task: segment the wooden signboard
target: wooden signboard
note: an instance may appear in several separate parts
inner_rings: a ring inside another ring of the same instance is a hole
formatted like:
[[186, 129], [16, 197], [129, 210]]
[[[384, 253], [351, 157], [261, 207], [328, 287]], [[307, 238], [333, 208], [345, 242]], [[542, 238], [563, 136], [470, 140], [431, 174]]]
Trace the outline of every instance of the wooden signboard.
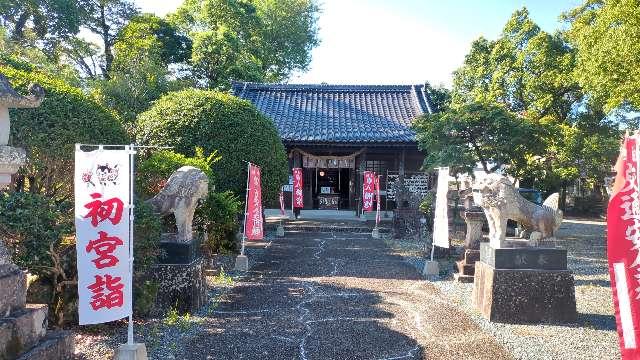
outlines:
[[333, 195], [321, 195], [318, 197], [319, 201], [319, 209], [325, 209], [338, 210], [340, 197], [337, 193]]

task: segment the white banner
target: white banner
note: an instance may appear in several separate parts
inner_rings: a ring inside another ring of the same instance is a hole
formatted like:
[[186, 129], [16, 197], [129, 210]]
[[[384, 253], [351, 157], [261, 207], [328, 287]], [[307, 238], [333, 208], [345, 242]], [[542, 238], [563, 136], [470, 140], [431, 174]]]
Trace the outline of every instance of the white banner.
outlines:
[[448, 210], [448, 202], [447, 198], [449, 177], [449, 168], [439, 168], [435, 207], [434, 222], [433, 244], [438, 247], [449, 248]]
[[116, 320], [129, 316], [132, 311], [132, 282], [129, 265], [130, 223], [130, 159], [131, 149], [127, 145], [124, 150], [101, 149], [88, 152], [83, 151], [76, 144], [75, 163], [75, 215], [79, 305], [79, 324], [97, 324]]

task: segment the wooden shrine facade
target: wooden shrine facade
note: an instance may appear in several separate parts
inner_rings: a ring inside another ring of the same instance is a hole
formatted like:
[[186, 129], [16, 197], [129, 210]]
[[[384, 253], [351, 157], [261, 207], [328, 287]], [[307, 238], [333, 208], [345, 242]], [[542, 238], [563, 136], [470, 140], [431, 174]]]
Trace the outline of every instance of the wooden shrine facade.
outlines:
[[[362, 175], [363, 171], [374, 171], [381, 176], [382, 210], [395, 208], [392, 193], [387, 194], [390, 182], [402, 175], [419, 174], [424, 156], [418, 149], [411, 123], [418, 116], [431, 111], [430, 101], [422, 85], [325, 85], [263, 84], [239, 82], [233, 84], [234, 95], [250, 101], [264, 114], [273, 120], [280, 134], [289, 158], [289, 168], [304, 168], [304, 209], [357, 209], [361, 207]], [[290, 186], [285, 185], [285, 202], [289, 207], [291, 199]]]

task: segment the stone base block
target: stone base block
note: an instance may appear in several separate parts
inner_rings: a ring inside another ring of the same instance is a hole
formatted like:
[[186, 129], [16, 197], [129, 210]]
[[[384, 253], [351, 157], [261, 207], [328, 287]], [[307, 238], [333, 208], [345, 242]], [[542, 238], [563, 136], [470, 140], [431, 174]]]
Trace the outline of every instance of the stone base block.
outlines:
[[279, 237], [284, 237], [285, 235], [285, 230], [283, 225], [281, 224], [279, 224], [276, 230], [276, 235]]
[[476, 263], [474, 285], [472, 296], [473, 303], [485, 318], [493, 322], [510, 323], [537, 323], [541, 322], [556, 323], [570, 323], [576, 320], [576, 308], [574, 278], [571, 272], [567, 270], [536, 270], [514, 269], [497, 269], [487, 263], [480, 261]]
[[[31, 348], [42, 338], [46, 335], [47, 329], [47, 313], [48, 309], [47, 305], [41, 304], [27, 304], [26, 308], [14, 311], [8, 317], [0, 318], [0, 359], [10, 358], [11, 359], [15, 358], [21, 353]], [[1, 354], [4, 354], [4, 358]]]
[[482, 243], [480, 249], [480, 260], [486, 264], [488, 264], [498, 269], [529, 269], [552, 270], [567, 270], [567, 249], [535, 247], [492, 248], [489, 243]]
[[161, 313], [175, 306], [180, 313], [190, 312], [194, 312], [204, 305], [207, 299], [207, 287], [205, 275], [204, 260], [201, 258], [189, 264], [159, 264], [154, 266], [154, 278], [158, 282], [159, 286], [156, 303], [157, 310]]
[[74, 355], [74, 350], [75, 346], [73, 334], [69, 331], [51, 331], [38, 344], [27, 352], [22, 354], [17, 360], [65, 360], [72, 359]]
[[6, 271], [0, 272], [0, 317], [7, 316], [12, 311], [20, 309], [24, 307], [26, 302], [27, 281], [27, 277], [25, 273], [19, 269], [8, 265], [1, 265]]
[[374, 228], [372, 231], [372, 238], [376, 239], [380, 239], [380, 233], [378, 228]]
[[116, 357], [115, 355], [115, 360], [147, 360], [147, 354], [146, 347], [144, 343], [135, 343], [131, 345], [127, 344], [121, 344], [117, 350]]
[[248, 259], [246, 255], [238, 255], [236, 258], [234, 270], [237, 271], [248, 271]]

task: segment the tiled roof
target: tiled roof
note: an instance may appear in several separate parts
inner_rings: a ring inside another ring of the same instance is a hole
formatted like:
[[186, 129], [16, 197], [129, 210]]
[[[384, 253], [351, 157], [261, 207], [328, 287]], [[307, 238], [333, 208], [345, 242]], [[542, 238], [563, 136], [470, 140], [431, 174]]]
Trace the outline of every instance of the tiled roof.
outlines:
[[233, 94], [250, 101], [264, 114], [273, 120], [283, 141], [287, 143], [415, 143], [415, 134], [410, 128], [411, 121], [417, 116], [430, 111], [430, 101], [422, 85], [328, 85], [270, 84], [233, 82]]

